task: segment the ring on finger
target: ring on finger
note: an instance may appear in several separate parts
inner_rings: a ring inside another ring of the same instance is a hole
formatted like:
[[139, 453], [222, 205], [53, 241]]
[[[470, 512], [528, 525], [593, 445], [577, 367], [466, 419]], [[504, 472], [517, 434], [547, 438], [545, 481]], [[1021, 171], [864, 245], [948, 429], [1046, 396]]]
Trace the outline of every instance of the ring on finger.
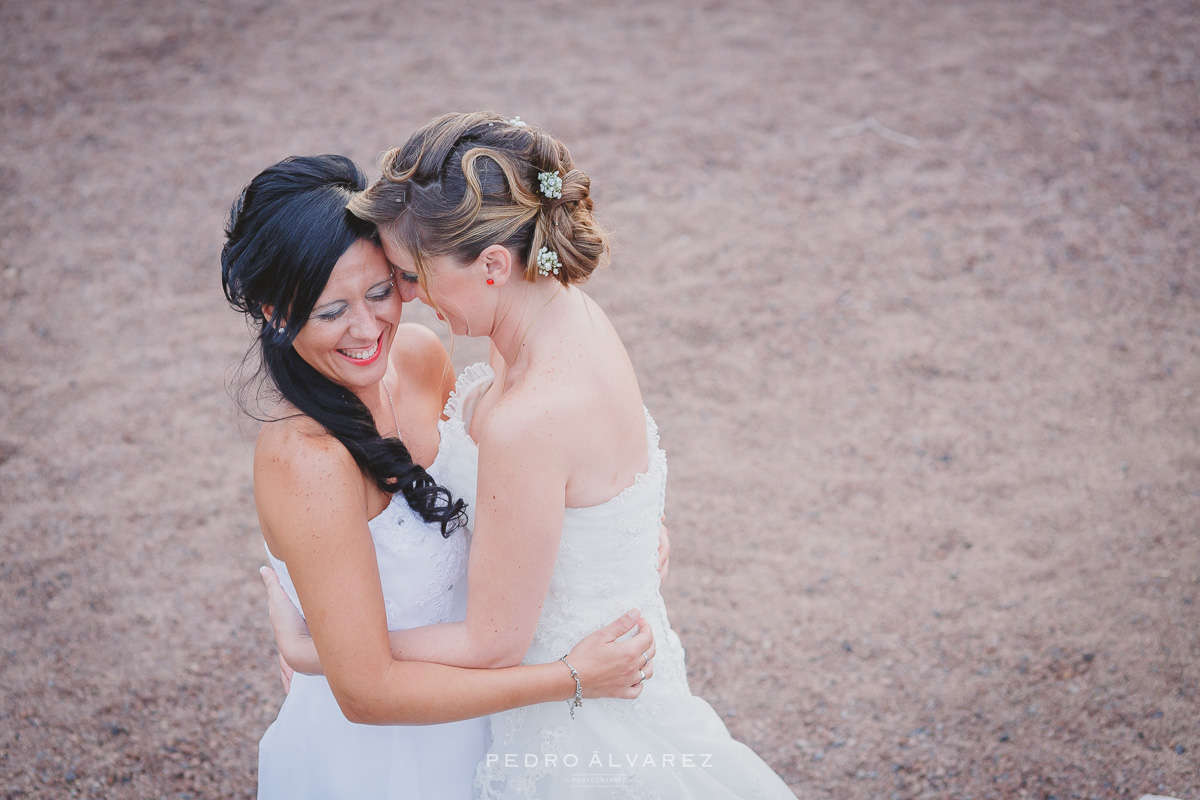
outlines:
[[648, 655], [644, 652], [642, 652], [642, 654], [645, 660], [643, 666], [644, 667], [649, 664], [650, 659]]
[[646, 675], [644, 671], [643, 670], [639, 670], [640, 678], [638, 685], [642, 684], [645, 680], [646, 679]]

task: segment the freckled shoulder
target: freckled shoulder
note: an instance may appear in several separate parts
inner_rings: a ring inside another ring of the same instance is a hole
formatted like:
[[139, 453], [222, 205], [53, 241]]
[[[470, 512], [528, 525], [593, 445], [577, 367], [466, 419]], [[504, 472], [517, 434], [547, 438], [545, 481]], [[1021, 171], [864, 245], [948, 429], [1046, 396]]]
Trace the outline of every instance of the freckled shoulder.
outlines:
[[542, 391], [537, 385], [520, 387], [506, 392], [479, 422], [477, 431], [481, 453], [493, 445], [498, 450], [540, 452], [548, 461], [572, 446], [577, 419], [570, 401], [570, 391]]
[[260, 432], [255, 446], [254, 469], [256, 490], [261, 481], [270, 484], [304, 485], [334, 479], [355, 479], [361, 482], [361, 472], [348, 450], [318, 423], [308, 417], [299, 415], [266, 423]]
[[289, 473], [299, 475], [315, 467], [328, 474], [329, 470], [351, 474], [358, 474], [360, 470], [348, 450], [316, 421], [307, 416], [297, 415], [266, 423], [258, 434], [258, 440], [254, 447], [254, 473], [257, 477], [261, 470], [274, 474]]
[[294, 560], [303, 559], [308, 551], [304, 544], [320, 536], [351, 530], [359, 523], [365, 524], [368, 486], [365, 478], [344, 446], [308, 417], [296, 417], [266, 424], [256, 443], [254, 466], [254, 495], [261, 527], [271, 552], [292, 566]]

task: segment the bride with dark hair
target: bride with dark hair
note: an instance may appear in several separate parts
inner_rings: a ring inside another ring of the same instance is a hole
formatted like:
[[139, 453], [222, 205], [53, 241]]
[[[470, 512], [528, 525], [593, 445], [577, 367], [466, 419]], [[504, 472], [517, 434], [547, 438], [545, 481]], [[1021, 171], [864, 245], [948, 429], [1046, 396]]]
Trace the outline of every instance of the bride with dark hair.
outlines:
[[347, 213], [346, 204], [366, 183], [353, 163], [339, 155], [287, 159], [256, 176], [233, 204], [221, 259], [224, 294], [255, 331], [264, 380], [278, 392], [278, 404], [262, 428], [255, 447], [254, 494], [262, 531], [281, 588], [303, 612], [326, 676], [295, 675], [287, 699], [260, 745], [259, 798], [395, 798], [442, 800], [470, 798], [472, 775], [486, 745], [485, 715], [517, 706], [587, 697], [636, 698], [655, 646], [647, 624], [634, 611], [581, 640], [558, 663], [497, 669], [470, 669], [392, 657], [387, 632], [464, 618], [468, 533], [465, 503], [443, 484], [447, 465], [439, 456], [438, 423], [450, 389], [447, 354], [434, 334], [421, 326], [400, 324], [402, 301], [374, 226]]

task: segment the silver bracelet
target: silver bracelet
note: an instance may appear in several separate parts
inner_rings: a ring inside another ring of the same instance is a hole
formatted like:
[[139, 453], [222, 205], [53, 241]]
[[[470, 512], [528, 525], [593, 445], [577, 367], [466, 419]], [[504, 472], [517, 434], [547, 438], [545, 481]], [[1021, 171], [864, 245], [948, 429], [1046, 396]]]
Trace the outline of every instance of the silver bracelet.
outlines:
[[579, 674], [567, 660], [565, 655], [559, 659], [567, 665], [576, 684], [576, 690], [574, 700], [567, 700], [572, 720], [574, 718], [574, 709], [582, 706], [582, 686]]

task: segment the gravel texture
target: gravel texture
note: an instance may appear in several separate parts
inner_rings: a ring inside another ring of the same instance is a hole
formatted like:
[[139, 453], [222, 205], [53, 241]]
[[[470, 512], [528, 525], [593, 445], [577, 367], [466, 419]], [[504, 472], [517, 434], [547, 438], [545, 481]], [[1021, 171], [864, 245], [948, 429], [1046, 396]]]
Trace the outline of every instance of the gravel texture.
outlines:
[[[254, 423], [240, 417], [224, 388], [249, 339], [220, 296], [217, 262], [227, 204], [256, 171], [289, 154], [345, 152], [371, 172], [377, 154], [441, 111], [489, 108], [540, 123], [569, 143], [618, 242], [614, 263], [591, 288], [625, 337], [672, 462], [668, 514], [675, 540], [667, 603], [689, 653], [691, 686], [805, 798], [1122, 798], [1154, 793], [1200, 799], [1200, 3], [1101, 0], [706, 2], [206, 2], [3, 0], [0, 10], [0, 798], [252, 798], [258, 740], [281, 702], [257, 566], [264, 560], [249, 488]], [[479, 352], [478, 343], [457, 341], [457, 363]]]

